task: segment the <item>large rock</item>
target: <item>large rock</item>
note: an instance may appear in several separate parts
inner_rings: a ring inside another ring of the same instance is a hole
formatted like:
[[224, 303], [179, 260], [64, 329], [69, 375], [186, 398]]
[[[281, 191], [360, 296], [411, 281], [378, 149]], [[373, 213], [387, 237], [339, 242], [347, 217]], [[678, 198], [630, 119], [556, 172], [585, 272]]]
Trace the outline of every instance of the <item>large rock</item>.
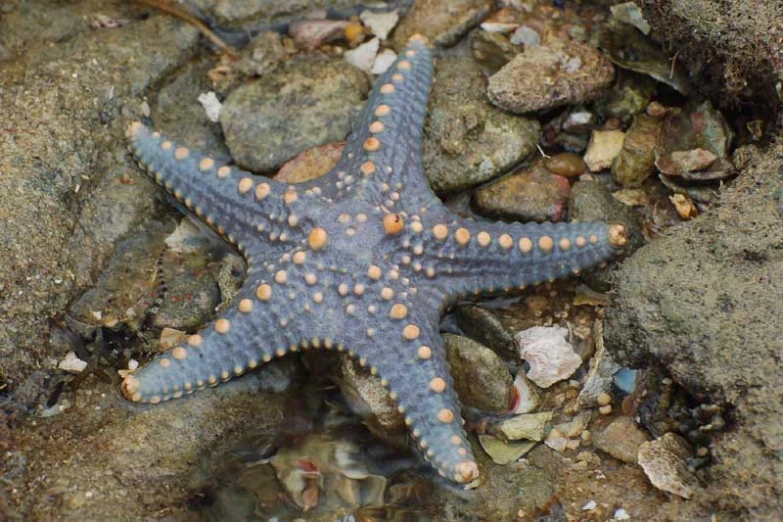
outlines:
[[362, 72], [340, 60], [325, 60], [316, 58], [293, 61], [285, 65], [280, 72], [242, 86], [231, 93], [223, 106], [220, 119], [227, 144], [235, 161], [248, 170], [259, 172], [272, 172], [307, 148], [343, 140], [350, 132], [352, 119], [359, 114], [369, 89], [369, 82]]
[[780, 358], [783, 353], [781, 299], [783, 292], [783, 204], [783, 160], [771, 152], [755, 157], [751, 167], [739, 177], [734, 186], [722, 193], [719, 206], [636, 252], [619, 270], [612, 302], [606, 313], [605, 336], [607, 347], [621, 364], [663, 367], [674, 380], [697, 397], [721, 403], [733, 411], [733, 428], [713, 440], [712, 448], [715, 462], [707, 474], [710, 479], [706, 492], [693, 498], [713, 508], [716, 501], [723, 510], [755, 519], [774, 519], [783, 509], [783, 374]]
[[513, 116], [492, 106], [485, 98], [486, 81], [478, 65], [469, 56], [440, 59], [436, 65], [434, 84], [439, 87], [433, 89], [428, 107], [429, 116], [427, 120], [422, 148], [424, 169], [432, 187], [439, 194], [453, 193], [481, 184], [502, 174], [533, 153], [539, 140], [540, 126], [536, 120]]
[[[157, 195], [151, 184], [136, 172], [125, 152], [124, 131], [128, 121], [123, 112], [137, 118], [142, 94], [187, 58], [198, 42], [197, 30], [166, 17], [157, 16], [114, 30], [91, 30], [87, 22], [76, 27], [63, 41], [51, 42], [44, 36], [31, 39], [24, 54], [0, 63], [0, 104], [3, 116], [3, 130], [0, 134], [0, 224], [0, 379], [12, 390], [34, 369], [56, 365], [47, 349], [48, 318], [57, 314], [80, 289], [93, 282], [119, 238], [129, 234], [150, 216]], [[41, 15], [21, 8], [15, 13], [11, 5], [0, 23], [0, 34], [6, 34], [6, 27], [38, 27], [29, 20]], [[121, 18], [134, 15], [120, 8], [86, 1], [75, 14], [87, 16], [81, 9]], [[69, 18], [64, 11], [57, 16]]]

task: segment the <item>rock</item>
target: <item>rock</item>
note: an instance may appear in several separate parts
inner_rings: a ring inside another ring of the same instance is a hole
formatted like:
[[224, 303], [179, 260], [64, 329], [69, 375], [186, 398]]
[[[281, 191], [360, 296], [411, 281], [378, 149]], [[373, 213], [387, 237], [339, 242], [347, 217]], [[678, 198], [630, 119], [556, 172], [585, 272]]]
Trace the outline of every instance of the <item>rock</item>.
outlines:
[[348, 26], [349, 22], [342, 20], [314, 19], [303, 19], [291, 23], [289, 27], [289, 34], [293, 39], [296, 45], [307, 50], [313, 50], [325, 43], [333, 41], [344, 36], [344, 30]]
[[[47, 318], [56, 316], [100, 272], [119, 238], [129, 236], [146, 223], [155, 206], [155, 194], [150, 184], [131, 173], [123, 136], [126, 120], [120, 116], [121, 107], [140, 108], [139, 98], [149, 84], [162, 81], [165, 74], [183, 62], [197, 43], [198, 32], [161, 16], [109, 30], [92, 31], [79, 9], [88, 5], [47, 12], [47, 24], [64, 39], [50, 40], [39, 29], [29, 43], [18, 49], [25, 52], [0, 63], [3, 87], [0, 91], [4, 130], [0, 142], [0, 185], [4, 187], [0, 212], [3, 248], [0, 254], [0, 307], [0, 373], [10, 392], [35, 368], [55, 366], [45, 340], [48, 334]], [[3, 15], [0, 26], [4, 41], [17, 33], [13, 26], [30, 27], [21, 19], [39, 15], [23, 9], [16, 16]]]
[[691, 112], [687, 112], [680, 109], [669, 109], [663, 119], [662, 139], [656, 154], [656, 165], [661, 173], [688, 181], [695, 181], [699, 182], [725, 179], [736, 174], [734, 166], [730, 160], [728, 152], [734, 136], [720, 112], [714, 109], [709, 102], [704, 102]]
[[660, 490], [680, 496], [686, 499], [692, 499], [696, 489], [700, 489], [699, 481], [688, 468], [686, 459], [692, 456], [692, 452], [686, 441], [674, 433], [667, 433], [660, 439], [642, 444], [638, 452], [638, 462], [653, 485]]
[[175, 254], [167, 251], [162, 258], [163, 275], [161, 274], [166, 290], [159, 295], [160, 304], [150, 323], [156, 327], [167, 327], [181, 330], [194, 331], [214, 317], [216, 308], [221, 302], [221, 297], [217, 282], [217, 267], [208, 267], [204, 250], [198, 250], [188, 254]]
[[569, 421], [555, 425], [553, 429], [558, 430], [564, 437], [568, 438], [579, 437], [583, 431], [584, 431], [591, 419], [592, 413], [589, 411], [585, 411], [577, 414]]
[[512, 7], [504, 7], [494, 12], [481, 23], [480, 27], [483, 32], [490, 33], [508, 33], [514, 31], [519, 25], [522, 19], [520, 11]]
[[636, 464], [638, 451], [643, 444], [649, 441], [648, 436], [636, 424], [633, 418], [629, 416], [621, 416], [614, 419], [608, 424], [597, 425], [592, 427], [593, 440], [595, 447], [621, 461], [632, 464]]
[[[248, 45], [241, 51], [239, 61], [229, 67], [240, 72], [245, 76], [250, 77], [261, 77], [275, 72], [282, 64], [286, 57], [286, 52], [280, 34], [275, 32], [270, 31], [261, 33], [248, 43]], [[306, 42], [301, 42], [300, 45], [307, 46]]]
[[552, 429], [547, 435], [544, 442], [547, 446], [561, 454], [563, 452], [568, 448], [568, 440], [560, 431], [556, 429]]
[[610, 62], [597, 51], [588, 45], [574, 42], [552, 42], [538, 47], [529, 47], [490, 78], [487, 93], [489, 100], [495, 105], [505, 110], [520, 114], [549, 109], [571, 104], [585, 103], [599, 98], [612, 83], [614, 76], [614, 70]]
[[623, 122], [629, 122], [638, 114], [643, 113], [650, 103], [656, 89], [656, 82], [648, 77], [641, 75], [619, 71], [617, 80], [605, 96], [598, 100], [593, 105], [594, 109], [605, 119], [616, 118]]
[[424, 169], [431, 186], [438, 194], [446, 194], [460, 191], [488, 181], [500, 175], [533, 153], [539, 139], [540, 125], [534, 120], [516, 117], [492, 107], [483, 96], [486, 81], [477, 64], [469, 57], [459, 58], [445, 58], [438, 61], [435, 72], [435, 83], [444, 87], [433, 91], [428, 108], [429, 116], [427, 120], [422, 148]]
[[553, 417], [553, 411], [518, 415], [504, 420], [500, 422], [497, 428], [498, 434], [507, 440], [512, 441], [523, 439], [534, 441], [539, 441], [543, 440], [545, 435], [547, 426]]
[[395, 48], [399, 50], [403, 48], [410, 37], [416, 34], [422, 34], [436, 45], [448, 47], [454, 45], [471, 29], [480, 23], [491, 11], [494, 6], [493, 0], [421, 0], [416, 2], [402, 19], [395, 31], [392, 40]]
[[550, 173], [539, 160], [530, 165], [521, 167], [499, 180], [480, 188], [473, 193], [472, 204], [478, 213], [494, 218], [525, 222], [560, 222], [564, 217], [570, 189], [567, 178]]
[[595, 130], [592, 134], [587, 150], [584, 157], [584, 161], [591, 172], [597, 172], [609, 168], [618, 156], [622, 150], [625, 138], [625, 133], [618, 130]]
[[304, 151], [294, 158], [285, 163], [274, 177], [275, 180], [287, 183], [301, 183], [319, 178], [329, 172], [337, 163], [342, 154], [346, 142], [337, 142], [311, 148]]
[[635, 28], [624, 24], [614, 23], [616, 24], [607, 24], [597, 37], [600, 47], [614, 64], [620, 67], [646, 75], [675, 89], [681, 93], [687, 95], [691, 89], [686, 75], [676, 61], [672, 63], [669, 56]]
[[455, 387], [461, 403], [487, 412], [502, 413], [508, 411], [513, 399], [513, 377], [506, 367], [504, 362], [490, 349], [468, 338], [450, 334], [444, 334], [446, 353]]
[[645, 35], [649, 34], [651, 30], [649, 23], [645, 20], [642, 12], [638, 5], [634, 2], [625, 2], [610, 7], [612, 15], [619, 21], [634, 26]]
[[563, 152], [544, 158], [543, 163], [545, 168], [554, 174], [568, 178], [576, 178], [583, 174], [587, 169], [586, 164], [580, 156], [574, 153], [568, 152]]
[[339, 60], [324, 61], [313, 58], [288, 63], [276, 74], [242, 86], [231, 93], [224, 103], [221, 115], [221, 124], [228, 146], [235, 161], [246, 169], [258, 172], [271, 172], [306, 148], [343, 140], [351, 129], [352, 118], [357, 114], [369, 89], [367, 78], [355, 68], [347, 67]]
[[118, 245], [114, 255], [98, 278], [95, 285], [87, 290], [69, 305], [66, 312], [66, 320], [70, 328], [87, 338], [95, 327], [105, 327], [125, 330], [126, 335], [136, 334], [141, 330], [149, 317], [150, 310], [153, 306], [159, 283], [158, 263], [165, 248], [164, 239], [170, 230], [156, 223], [150, 225], [148, 230], [139, 233], [127, 239]]
[[626, 133], [621, 150], [612, 164], [612, 177], [615, 182], [625, 187], [639, 187], [651, 175], [655, 172], [655, 152], [659, 142], [662, 127], [660, 121], [644, 114], [640, 114], [635, 117], [631, 126]]
[[478, 438], [482, 448], [492, 459], [497, 464], [504, 465], [518, 460], [535, 447], [537, 443], [534, 441], [505, 441], [489, 435], [479, 435]]
[[234, 0], [193, 0], [192, 4], [212, 19], [217, 26], [222, 27], [240, 25], [244, 22], [269, 22], [281, 18], [292, 18], [305, 16], [307, 12], [322, 8], [334, 8], [349, 7], [356, 4], [350, 0], [249, 0], [238, 2]]
[[477, 30], [472, 32], [470, 36], [470, 43], [472, 55], [481, 68], [483, 73], [488, 76], [494, 74], [515, 57], [519, 53], [521, 49], [517, 46], [510, 43], [507, 37], [502, 34]]
[[756, 152], [748, 167], [728, 189], [723, 189], [716, 207], [636, 252], [617, 272], [617, 283], [606, 313], [605, 332], [607, 347], [619, 363], [637, 367], [660, 367], [678, 384], [705, 402], [731, 404], [736, 423], [730, 434], [714, 438], [710, 447], [716, 463], [711, 466], [704, 506], [714, 497], [741, 513], [778, 513], [782, 511], [783, 486], [776, 477], [783, 476], [783, 461], [768, 456], [783, 449], [783, 389], [779, 387], [782, 319], [779, 314], [762, 312], [780, 310], [779, 281], [783, 281], [783, 265], [778, 261], [783, 228], [778, 206], [783, 180], [778, 174], [783, 168], [783, 161], [773, 152], [763, 154]]
[[500, 320], [492, 310], [476, 305], [465, 304], [457, 306], [455, 314], [458, 326], [463, 333], [477, 342], [490, 348], [505, 359], [517, 358], [516, 347], [513, 336], [505, 330]]
[[396, 401], [392, 400], [387, 389], [381, 385], [380, 379], [369, 374], [365, 369], [361, 367], [356, 359], [346, 356], [341, 357], [340, 377], [335, 379], [353, 411], [362, 417], [370, 430], [381, 438], [398, 435], [407, 429], [404, 422], [404, 416], [398, 412]]
[[634, 211], [613, 198], [611, 192], [599, 182], [590, 180], [579, 180], [572, 186], [568, 212], [570, 220], [581, 222], [601, 221], [611, 223], [620, 223], [625, 227], [628, 235], [628, 242], [624, 251], [628, 254], [633, 252], [644, 243], [639, 217]]

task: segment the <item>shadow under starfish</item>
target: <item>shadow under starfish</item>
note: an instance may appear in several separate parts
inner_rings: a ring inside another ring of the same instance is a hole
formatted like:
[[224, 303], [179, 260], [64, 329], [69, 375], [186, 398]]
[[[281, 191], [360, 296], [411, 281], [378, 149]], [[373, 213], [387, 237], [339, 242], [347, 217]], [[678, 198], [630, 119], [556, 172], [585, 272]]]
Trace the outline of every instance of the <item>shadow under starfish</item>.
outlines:
[[433, 73], [431, 52], [424, 38], [416, 35], [376, 85], [335, 169], [320, 179], [292, 186], [227, 166], [175, 144], [137, 122], [129, 127], [130, 149], [140, 166], [166, 191], [244, 255], [248, 266], [246, 283], [223, 316], [125, 379], [121, 390], [130, 400], [154, 404], [223, 382], [272, 359], [300, 349], [319, 348], [344, 351], [353, 356], [388, 388], [425, 459], [444, 477], [463, 484], [480, 475], [467, 439], [439, 331], [439, 318], [448, 305], [467, 295], [506, 291], [579, 273], [614, 256], [627, 243], [623, 226], [598, 223], [566, 224], [485, 223], [462, 218], [448, 210], [429, 188], [423, 172], [420, 149], [428, 92]]

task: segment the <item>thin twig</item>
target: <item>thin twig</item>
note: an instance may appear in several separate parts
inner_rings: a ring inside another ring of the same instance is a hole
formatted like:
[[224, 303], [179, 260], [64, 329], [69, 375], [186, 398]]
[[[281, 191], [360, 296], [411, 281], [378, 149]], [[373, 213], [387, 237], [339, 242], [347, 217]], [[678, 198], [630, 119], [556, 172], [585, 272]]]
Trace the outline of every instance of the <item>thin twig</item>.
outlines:
[[194, 26], [207, 38], [215, 45], [233, 59], [238, 59], [238, 57], [232, 48], [226, 43], [204, 23], [196, 17], [177, 7], [171, 5], [164, 1], [158, 0], [132, 0], [137, 3], [154, 8], [180, 19]]

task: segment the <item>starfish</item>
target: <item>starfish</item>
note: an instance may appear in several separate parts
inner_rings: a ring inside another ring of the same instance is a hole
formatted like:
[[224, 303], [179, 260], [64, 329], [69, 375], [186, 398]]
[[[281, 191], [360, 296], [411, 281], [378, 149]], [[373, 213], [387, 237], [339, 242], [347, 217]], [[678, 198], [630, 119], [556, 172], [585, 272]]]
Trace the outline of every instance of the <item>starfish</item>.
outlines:
[[444, 206], [430, 189], [424, 176], [420, 150], [428, 93], [433, 73], [431, 51], [424, 37], [416, 36], [377, 82], [337, 165], [321, 179], [291, 185], [245, 172], [175, 144], [136, 121], [128, 129], [130, 149], [138, 164], [172, 197], [210, 227], [242, 254], [247, 264], [246, 282], [224, 315], [124, 379], [121, 391], [131, 401], [155, 404], [221, 383], [291, 351], [314, 348], [347, 352], [387, 387], [424, 458], [443, 476], [458, 483], [472, 482], [480, 474], [467, 439], [439, 331], [440, 315], [457, 300], [474, 295], [513, 290], [579, 273], [614, 256], [627, 242], [623, 226], [599, 223], [565, 224], [529, 224], [481, 222], [458, 216]]

